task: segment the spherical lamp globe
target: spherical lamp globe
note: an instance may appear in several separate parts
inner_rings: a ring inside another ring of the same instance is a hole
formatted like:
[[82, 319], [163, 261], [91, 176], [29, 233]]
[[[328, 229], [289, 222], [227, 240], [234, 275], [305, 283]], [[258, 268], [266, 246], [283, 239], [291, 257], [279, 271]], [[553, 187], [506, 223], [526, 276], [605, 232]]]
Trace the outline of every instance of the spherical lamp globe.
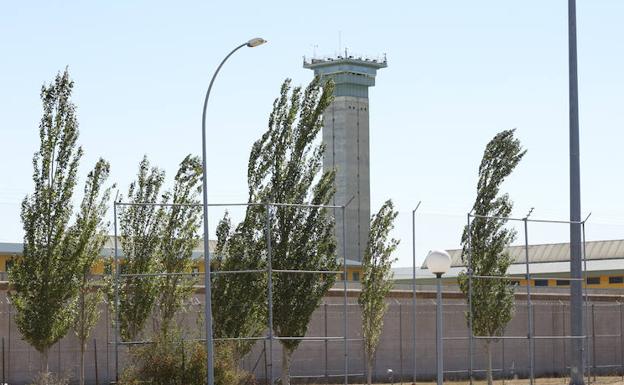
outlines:
[[445, 251], [441, 250], [434, 250], [430, 251], [426, 259], [426, 265], [428, 269], [434, 274], [438, 275], [442, 275], [446, 273], [450, 269], [451, 265], [451, 258], [449, 254]]

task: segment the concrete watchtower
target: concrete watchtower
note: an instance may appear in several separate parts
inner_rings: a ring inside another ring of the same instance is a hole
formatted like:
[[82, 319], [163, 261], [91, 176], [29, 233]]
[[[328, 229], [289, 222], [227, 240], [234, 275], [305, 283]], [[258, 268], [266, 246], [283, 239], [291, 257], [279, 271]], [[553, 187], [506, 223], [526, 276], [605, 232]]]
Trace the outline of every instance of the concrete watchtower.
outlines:
[[374, 86], [377, 69], [388, 67], [386, 59], [376, 60], [345, 55], [333, 58], [304, 60], [304, 68], [311, 69], [325, 80], [331, 79], [335, 83], [334, 100], [324, 113], [323, 120], [322, 140], [326, 147], [323, 163], [324, 169], [336, 169], [336, 193], [334, 199], [334, 205], [344, 205], [351, 197], [355, 197], [345, 212], [345, 240], [342, 239], [342, 219], [340, 211], [335, 209], [338, 255], [342, 256], [343, 242], [346, 242], [346, 258], [361, 261], [368, 241], [370, 221], [369, 110], [368, 88]]

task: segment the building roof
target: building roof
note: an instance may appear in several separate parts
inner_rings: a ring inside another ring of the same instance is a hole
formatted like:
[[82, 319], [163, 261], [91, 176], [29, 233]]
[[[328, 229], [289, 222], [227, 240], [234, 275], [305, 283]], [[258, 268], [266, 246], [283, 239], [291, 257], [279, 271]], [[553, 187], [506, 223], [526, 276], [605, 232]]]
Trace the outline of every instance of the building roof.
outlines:
[[[530, 264], [540, 263], [561, 262], [568, 262], [570, 259], [570, 247], [569, 243], [553, 243], [549, 244], [541, 244], [529, 245], [528, 250]], [[586, 260], [601, 260], [624, 259], [624, 240], [606, 240], [602, 241], [587, 241], [585, 244], [585, 250]], [[525, 264], [525, 248], [522, 244], [521, 246], [512, 246], [506, 249], [511, 255], [514, 264]], [[452, 261], [451, 266], [464, 266], [464, 262], [461, 259], [461, 249], [447, 250], [451, 257]]]
[[[529, 273], [537, 278], [553, 277], [552, 278], [569, 276], [570, 266], [569, 261], [558, 261], [552, 262], [529, 263]], [[603, 259], [589, 260], [586, 263], [586, 270], [583, 268], [588, 274], [595, 273], [603, 273], [607, 272], [612, 273], [618, 272], [619, 273], [624, 272], [624, 258]], [[393, 268], [394, 280], [399, 281], [413, 280], [413, 272], [411, 267]], [[513, 277], [524, 277], [526, 274], [526, 265], [523, 263], [515, 263], [510, 266], [508, 270], [508, 274]], [[422, 267], [416, 269], [416, 279], [430, 279], [436, 276], [427, 269]], [[466, 271], [465, 266], [453, 266], [444, 276], [444, 278], [455, 278], [462, 272]]]
[[[5, 255], [23, 255], [23, 243], [4, 242], [0, 242], [0, 254]], [[100, 253], [100, 257], [113, 257], [115, 248], [113, 236], [109, 236], [104, 245]], [[193, 251], [193, 258], [198, 259], [203, 257], [203, 242], [200, 240]], [[351, 267], [356, 266], [361, 266], [361, 262], [347, 258], [346, 265]], [[209, 240], [209, 249], [212, 257], [216, 248], [216, 240]], [[123, 252], [119, 243], [118, 244], [118, 256], [123, 258]], [[338, 256], [338, 261], [342, 263], [342, 258]]]

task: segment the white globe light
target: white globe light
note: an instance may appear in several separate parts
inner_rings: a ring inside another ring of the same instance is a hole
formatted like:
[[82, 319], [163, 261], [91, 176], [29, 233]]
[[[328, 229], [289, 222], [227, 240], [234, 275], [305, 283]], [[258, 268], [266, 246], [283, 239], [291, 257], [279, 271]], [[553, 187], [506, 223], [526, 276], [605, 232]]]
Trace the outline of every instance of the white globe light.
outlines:
[[444, 274], [450, 269], [451, 265], [451, 258], [449, 254], [445, 251], [441, 250], [430, 251], [426, 259], [426, 265], [429, 270], [436, 275], [440, 274]]

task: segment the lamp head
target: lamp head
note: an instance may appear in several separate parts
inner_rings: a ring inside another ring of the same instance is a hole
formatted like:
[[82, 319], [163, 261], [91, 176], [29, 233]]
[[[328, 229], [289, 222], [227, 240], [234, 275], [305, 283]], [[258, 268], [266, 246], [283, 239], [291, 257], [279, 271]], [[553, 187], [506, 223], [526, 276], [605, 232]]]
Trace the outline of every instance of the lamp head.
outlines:
[[449, 254], [445, 251], [441, 250], [434, 250], [430, 251], [426, 258], [426, 265], [429, 270], [433, 273], [437, 275], [441, 275], [446, 273], [450, 269], [451, 263], [451, 258]]
[[267, 41], [261, 38], [252, 38], [254, 39], [250, 39], [247, 43], [247, 47], [256, 47], [263, 44], [267, 42]]

